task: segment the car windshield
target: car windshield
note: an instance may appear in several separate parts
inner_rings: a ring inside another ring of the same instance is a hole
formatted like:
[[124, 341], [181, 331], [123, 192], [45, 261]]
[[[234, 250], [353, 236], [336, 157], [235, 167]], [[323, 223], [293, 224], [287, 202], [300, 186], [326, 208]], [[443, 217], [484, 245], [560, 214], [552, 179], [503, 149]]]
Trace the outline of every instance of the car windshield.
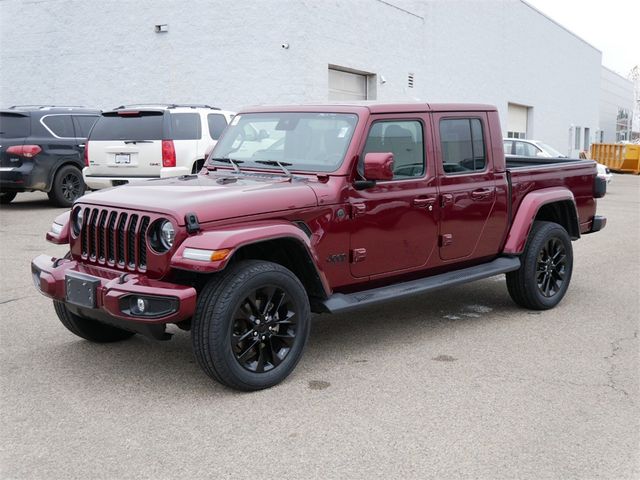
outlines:
[[540, 148], [552, 157], [564, 157], [565, 155], [561, 153], [552, 147], [544, 143], [538, 141], [537, 146]]
[[249, 167], [281, 169], [276, 162], [286, 165], [293, 170], [331, 172], [338, 168], [343, 160], [357, 123], [357, 114], [277, 112], [275, 113], [257, 113], [243, 114], [235, 116], [212, 152], [210, 162], [216, 163], [216, 159], [229, 159], [241, 162], [243, 168]]

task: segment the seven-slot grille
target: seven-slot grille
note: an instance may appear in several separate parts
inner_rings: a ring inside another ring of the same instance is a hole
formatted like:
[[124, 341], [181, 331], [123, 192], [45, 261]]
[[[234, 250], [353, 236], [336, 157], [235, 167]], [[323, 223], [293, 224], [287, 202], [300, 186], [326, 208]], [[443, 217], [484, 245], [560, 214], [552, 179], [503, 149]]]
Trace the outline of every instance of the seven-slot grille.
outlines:
[[84, 218], [80, 236], [82, 256], [91, 262], [113, 266], [124, 269], [146, 271], [147, 261], [147, 249], [146, 236], [150, 221], [149, 216], [123, 212], [96, 207], [97, 208], [82, 207], [84, 211]]

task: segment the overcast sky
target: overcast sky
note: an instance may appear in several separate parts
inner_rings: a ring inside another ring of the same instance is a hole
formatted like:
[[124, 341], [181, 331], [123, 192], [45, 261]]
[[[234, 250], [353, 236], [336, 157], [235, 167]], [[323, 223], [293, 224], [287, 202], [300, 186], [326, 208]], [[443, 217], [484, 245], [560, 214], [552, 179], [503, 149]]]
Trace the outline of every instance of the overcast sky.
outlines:
[[640, 65], [640, 0], [526, 0], [528, 3], [602, 51], [603, 57], [603, 65], [626, 77], [632, 68], [636, 65]]

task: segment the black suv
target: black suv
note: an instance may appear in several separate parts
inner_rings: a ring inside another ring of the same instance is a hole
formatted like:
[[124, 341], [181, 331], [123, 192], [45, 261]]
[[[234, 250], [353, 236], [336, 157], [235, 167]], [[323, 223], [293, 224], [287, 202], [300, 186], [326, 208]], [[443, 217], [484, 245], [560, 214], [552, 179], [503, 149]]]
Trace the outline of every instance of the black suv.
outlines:
[[85, 189], [82, 174], [84, 163], [84, 148], [89, 132], [101, 113], [99, 110], [80, 107], [38, 106], [14, 106], [0, 111], [0, 204], [9, 204], [19, 192], [36, 191], [46, 191], [50, 199], [55, 205], [66, 207], [71, 206], [74, 200], [82, 195]]

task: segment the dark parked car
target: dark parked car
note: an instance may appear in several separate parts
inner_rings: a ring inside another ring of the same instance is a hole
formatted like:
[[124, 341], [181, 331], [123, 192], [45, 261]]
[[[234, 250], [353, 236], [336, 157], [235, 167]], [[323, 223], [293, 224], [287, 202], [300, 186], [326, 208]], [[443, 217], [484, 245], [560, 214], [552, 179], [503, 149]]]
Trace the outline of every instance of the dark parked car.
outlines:
[[89, 132], [101, 113], [99, 110], [80, 107], [43, 106], [14, 106], [0, 111], [0, 204], [9, 204], [19, 192], [38, 191], [47, 192], [50, 199], [55, 205], [67, 207], [72, 205], [74, 201], [84, 193], [85, 187], [82, 176], [84, 149]]

